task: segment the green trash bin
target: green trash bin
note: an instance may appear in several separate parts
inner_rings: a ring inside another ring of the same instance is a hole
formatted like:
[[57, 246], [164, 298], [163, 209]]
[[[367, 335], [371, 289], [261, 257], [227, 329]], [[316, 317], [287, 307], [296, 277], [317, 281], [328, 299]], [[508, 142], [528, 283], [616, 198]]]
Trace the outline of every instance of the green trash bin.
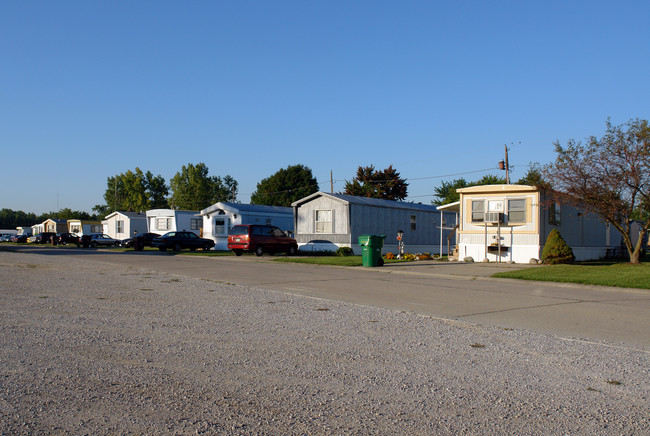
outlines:
[[383, 243], [386, 235], [359, 235], [358, 240], [359, 244], [362, 248], [362, 265], [365, 267], [377, 267], [383, 265], [382, 253]]

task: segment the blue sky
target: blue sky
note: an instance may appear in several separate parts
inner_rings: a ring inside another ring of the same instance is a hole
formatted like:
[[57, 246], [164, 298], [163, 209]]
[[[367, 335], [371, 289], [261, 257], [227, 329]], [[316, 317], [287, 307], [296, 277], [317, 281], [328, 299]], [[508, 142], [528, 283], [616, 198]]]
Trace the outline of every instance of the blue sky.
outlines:
[[352, 178], [360, 164], [382, 169], [392, 164], [409, 182], [409, 201], [431, 202], [434, 187], [455, 178], [477, 179], [487, 173], [504, 175], [495, 169], [508, 143], [514, 180], [524, 175], [530, 162], [548, 163], [554, 159], [553, 142], [603, 135], [608, 116], [617, 125], [634, 118], [649, 119], [650, 1], [555, 1], [533, 2], [511, 1], [244, 1], [24, 1], [0, 3], [0, 148], [2, 152], [0, 207], [39, 213], [65, 208], [89, 211], [103, 200], [107, 177], [138, 167], [169, 179], [185, 164], [204, 162], [215, 176], [232, 175], [239, 183], [239, 200], [246, 203], [260, 180], [292, 164], [309, 166], [325, 191], [329, 191], [332, 170], [337, 192]]

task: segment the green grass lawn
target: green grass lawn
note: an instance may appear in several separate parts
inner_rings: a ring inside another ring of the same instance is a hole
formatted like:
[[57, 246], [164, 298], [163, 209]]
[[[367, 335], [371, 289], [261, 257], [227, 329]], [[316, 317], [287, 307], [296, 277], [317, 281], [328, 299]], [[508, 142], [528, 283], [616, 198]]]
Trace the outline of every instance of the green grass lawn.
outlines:
[[514, 271], [497, 273], [493, 277], [508, 278], [526, 280], [548, 281], [622, 287], [650, 289], [650, 262], [633, 265], [621, 262], [602, 262], [587, 262], [571, 265], [552, 265], [530, 268]]

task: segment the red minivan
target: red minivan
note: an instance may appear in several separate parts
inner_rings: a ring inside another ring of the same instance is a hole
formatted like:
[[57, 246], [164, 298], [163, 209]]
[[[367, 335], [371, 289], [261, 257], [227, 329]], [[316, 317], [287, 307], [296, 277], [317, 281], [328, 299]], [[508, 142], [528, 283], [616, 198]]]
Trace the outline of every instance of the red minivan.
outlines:
[[255, 252], [258, 257], [265, 253], [285, 252], [290, 255], [295, 255], [297, 251], [298, 247], [296, 240], [288, 235], [278, 227], [269, 225], [234, 225], [229, 233], [228, 240], [228, 249], [233, 251], [239, 257], [244, 251], [249, 252]]

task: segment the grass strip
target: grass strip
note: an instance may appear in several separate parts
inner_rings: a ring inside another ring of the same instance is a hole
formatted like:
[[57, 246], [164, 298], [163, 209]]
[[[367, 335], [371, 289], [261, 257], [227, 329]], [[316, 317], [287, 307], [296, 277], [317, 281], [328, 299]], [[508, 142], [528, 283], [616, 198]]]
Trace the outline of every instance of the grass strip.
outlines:
[[650, 263], [643, 263], [636, 265], [618, 262], [607, 263], [603, 262], [595, 262], [570, 265], [551, 265], [506, 272], [501, 272], [493, 275], [493, 277], [527, 280], [559, 282], [630, 288], [650, 289]]

